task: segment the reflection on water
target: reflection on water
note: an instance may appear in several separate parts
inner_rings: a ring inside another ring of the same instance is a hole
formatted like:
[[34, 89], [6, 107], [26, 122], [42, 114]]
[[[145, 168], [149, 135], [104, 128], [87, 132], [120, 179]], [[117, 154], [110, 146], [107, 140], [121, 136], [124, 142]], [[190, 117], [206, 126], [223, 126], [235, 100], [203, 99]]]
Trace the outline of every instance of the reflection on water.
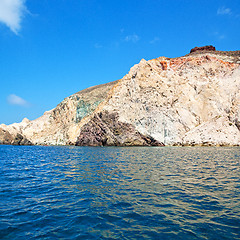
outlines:
[[240, 155], [240, 148], [188, 147], [182, 148], [176, 147], [154, 148], [145, 147], [117, 148], [113, 147], [105, 148], [77, 147], [28, 147], [0, 146], [0, 239], [89, 239], [240, 239], [240, 233], [240, 183], [239, 169]]

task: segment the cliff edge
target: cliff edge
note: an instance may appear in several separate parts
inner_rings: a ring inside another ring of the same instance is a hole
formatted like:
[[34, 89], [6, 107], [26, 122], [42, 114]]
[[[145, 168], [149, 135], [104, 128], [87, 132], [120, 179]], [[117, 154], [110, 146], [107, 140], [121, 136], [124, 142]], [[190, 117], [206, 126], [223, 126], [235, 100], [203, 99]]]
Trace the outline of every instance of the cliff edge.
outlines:
[[161, 57], [147, 61], [143, 59], [130, 69], [129, 73], [120, 80], [86, 89], [75, 94], [65, 99], [54, 109], [47, 112], [41, 117], [32, 121], [25, 119], [20, 123], [9, 125], [0, 124], [0, 144], [18, 144], [63, 145], [96, 146], [153, 146], [176, 145], [240, 145], [240, 51], [218, 51], [208, 46], [208, 48], [197, 48], [186, 56], [175, 58]]

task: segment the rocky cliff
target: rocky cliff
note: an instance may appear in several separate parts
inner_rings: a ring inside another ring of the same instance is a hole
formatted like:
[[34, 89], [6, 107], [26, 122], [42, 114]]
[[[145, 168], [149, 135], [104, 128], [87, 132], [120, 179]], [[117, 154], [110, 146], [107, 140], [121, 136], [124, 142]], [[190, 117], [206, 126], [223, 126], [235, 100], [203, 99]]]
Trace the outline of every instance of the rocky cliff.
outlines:
[[147, 61], [143, 59], [130, 69], [129, 73], [120, 80], [86, 89], [67, 98], [51, 111], [45, 112], [43, 116], [33, 121], [25, 119], [20, 123], [7, 126], [0, 124], [0, 144], [33, 144], [110, 146], [131, 146], [135, 145], [146, 146], [181, 145], [240, 145], [240, 51], [224, 52], [209, 48], [204, 49], [200, 48], [183, 57], [173, 58], [162, 57]]

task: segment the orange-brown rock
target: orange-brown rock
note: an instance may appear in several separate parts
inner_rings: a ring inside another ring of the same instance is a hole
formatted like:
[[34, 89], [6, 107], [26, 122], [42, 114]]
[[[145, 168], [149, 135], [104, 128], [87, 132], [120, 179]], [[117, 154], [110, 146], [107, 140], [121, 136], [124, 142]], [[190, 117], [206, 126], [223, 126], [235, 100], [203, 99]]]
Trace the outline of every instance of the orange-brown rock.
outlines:
[[162, 67], [162, 70], [167, 70], [168, 67], [167, 62], [168, 61], [161, 61], [160, 63]]

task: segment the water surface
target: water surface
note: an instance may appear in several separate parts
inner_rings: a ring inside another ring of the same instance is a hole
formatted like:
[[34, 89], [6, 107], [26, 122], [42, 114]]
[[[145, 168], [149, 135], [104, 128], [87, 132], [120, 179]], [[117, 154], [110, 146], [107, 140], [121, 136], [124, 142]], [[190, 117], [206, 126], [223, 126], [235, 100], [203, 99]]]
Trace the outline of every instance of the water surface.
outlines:
[[236, 147], [229, 148], [225, 147], [218, 148], [210, 147], [162, 147], [132, 147], [128, 148], [106, 147], [52, 147], [30, 146], [0, 146], [0, 239], [136, 239], [240, 239], [240, 176], [239, 172], [240, 154], [240, 148]]

